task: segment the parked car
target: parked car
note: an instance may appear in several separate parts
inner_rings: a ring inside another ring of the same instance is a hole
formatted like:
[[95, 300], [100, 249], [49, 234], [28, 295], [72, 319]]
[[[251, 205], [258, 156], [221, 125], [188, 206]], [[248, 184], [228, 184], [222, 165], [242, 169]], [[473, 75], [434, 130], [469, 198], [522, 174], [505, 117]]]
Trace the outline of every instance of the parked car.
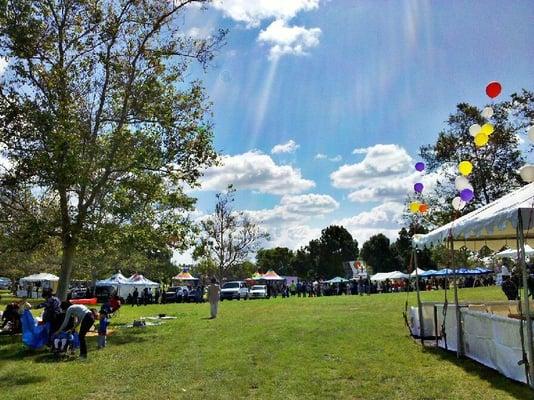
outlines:
[[88, 298], [92, 296], [91, 292], [86, 288], [84, 287], [79, 287], [75, 288], [69, 289], [68, 296], [71, 299], [75, 299]]
[[[187, 287], [183, 286], [175, 286], [173, 287], [169, 287], [162, 295], [162, 303], [184, 302], [188, 301], [189, 291]], [[185, 294], [185, 299], [184, 297]]]
[[234, 281], [228, 282], [223, 285], [220, 292], [220, 301], [227, 299], [231, 300], [234, 299], [240, 300], [241, 299], [248, 299], [249, 295], [249, 291], [244, 281]]
[[265, 285], [255, 285], [251, 287], [249, 294], [250, 299], [257, 298], [267, 298], [267, 286]]
[[12, 284], [12, 280], [6, 277], [0, 277], [0, 289], [5, 290], [9, 290]]

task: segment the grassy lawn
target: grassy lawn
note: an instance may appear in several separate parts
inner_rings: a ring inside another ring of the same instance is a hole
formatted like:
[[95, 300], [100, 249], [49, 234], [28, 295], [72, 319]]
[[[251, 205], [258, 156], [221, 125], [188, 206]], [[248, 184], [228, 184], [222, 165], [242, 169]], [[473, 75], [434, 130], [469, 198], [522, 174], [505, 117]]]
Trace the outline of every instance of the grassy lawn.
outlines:
[[[89, 338], [89, 360], [85, 363], [78, 360], [58, 362], [53, 360], [46, 351], [32, 352], [24, 349], [19, 338], [0, 337], [0, 398], [5, 399], [106, 399], [316, 399], [534, 399], [534, 393], [525, 386], [506, 379], [496, 372], [469, 360], [457, 360], [454, 354], [435, 349], [423, 349], [407, 335], [402, 316], [406, 294], [386, 294], [367, 297], [351, 296], [222, 302], [218, 320], [207, 320], [210, 306], [193, 304], [156, 305], [141, 307], [123, 307], [119, 316], [112, 320], [112, 327], [140, 317], [165, 313], [178, 317], [161, 326], [133, 329], [120, 329], [108, 339], [108, 349], [96, 351], [96, 338]], [[465, 299], [505, 299], [499, 288], [463, 289], [460, 296]], [[443, 292], [424, 293], [423, 300], [442, 300]], [[415, 294], [410, 294], [409, 301], [415, 303]]]

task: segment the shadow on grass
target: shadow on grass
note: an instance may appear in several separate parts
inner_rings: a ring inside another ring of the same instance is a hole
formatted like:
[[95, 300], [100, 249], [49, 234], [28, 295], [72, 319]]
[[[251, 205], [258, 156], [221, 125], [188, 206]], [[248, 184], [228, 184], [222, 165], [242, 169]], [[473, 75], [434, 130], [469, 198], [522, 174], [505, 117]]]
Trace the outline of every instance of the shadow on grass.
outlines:
[[46, 380], [46, 377], [33, 374], [29, 372], [21, 371], [10, 371], [9, 374], [0, 375], [0, 381], [5, 382], [9, 382], [9, 386], [22, 386], [42, 382]]
[[466, 357], [459, 359], [456, 357], [456, 353], [450, 352], [440, 348], [425, 347], [425, 352], [433, 355], [445, 361], [460, 367], [467, 373], [470, 375], [474, 375], [483, 380], [489, 383], [495, 388], [504, 391], [514, 398], [522, 400], [532, 400], [534, 397], [534, 392], [526, 385], [510, 379], [499, 373], [498, 371], [494, 370]]
[[119, 346], [132, 343], [140, 343], [145, 342], [152, 338], [156, 336], [153, 332], [146, 331], [147, 328], [122, 328], [117, 331], [108, 339], [113, 346]]
[[70, 362], [78, 360], [78, 356], [76, 355], [56, 355], [50, 352], [49, 352], [42, 354], [34, 358], [34, 362], [39, 363], [57, 363]]

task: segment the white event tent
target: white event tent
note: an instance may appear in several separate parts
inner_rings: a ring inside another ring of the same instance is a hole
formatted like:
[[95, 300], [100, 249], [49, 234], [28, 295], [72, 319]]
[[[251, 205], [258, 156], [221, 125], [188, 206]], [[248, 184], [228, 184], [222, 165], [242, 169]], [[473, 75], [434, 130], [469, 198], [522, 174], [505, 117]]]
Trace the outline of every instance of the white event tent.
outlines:
[[96, 284], [97, 287], [108, 286], [112, 286], [117, 290], [117, 294], [121, 297], [125, 298], [137, 288], [139, 292], [147, 288], [153, 289], [159, 287], [160, 284], [152, 281], [139, 274], [135, 274], [128, 278], [126, 278], [120, 271], [109, 278], [104, 280], [97, 281]]
[[410, 276], [399, 271], [392, 271], [394, 272], [378, 273], [375, 274], [370, 277], [371, 282], [372, 281], [384, 281], [388, 279], [408, 279]]
[[[19, 297], [26, 296], [31, 298], [35, 298], [39, 297], [42, 293], [42, 289], [48, 288], [52, 288], [53, 291], [56, 291], [59, 279], [59, 277], [55, 275], [48, 273], [36, 273], [22, 278], [18, 281], [22, 289], [17, 291], [17, 296]], [[37, 291], [37, 287], [41, 288], [41, 292]]]
[[417, 275], [421, 276], [423, 274], [428, 272], [420, 268], [416, 268], [411, 274], [410, 272], [410, 277], [413, 278], [417, 276]]
[[[447, 243], [450, 249], [464, 247], [476, 252], [485, 246], [493, 250], [500, 250], [503, 246], [513, 245], [519, 249], [518, 260], [522, 270], [523, 282], [522, 308], [526, 321], [526, 347], [528, 352], [529, 372], [531, 386], [534, 386], [534, 348], [532, 332], [532, 320], [529, 310], [527, 287], [528, 274], [525, 262], [527, 243], [534, 244], [534, 183], [531, 183], [506, 195], [501, 198], [432, 231], [427, 234], [414, 236], [414, 247], [419, 249], [443, 243]], [[454, 284], [457, 343], [457, 352], [459, 356], [464, 354], [462, 330], [468, 329], [467, 324], [462, 326], [462, 312], [459, 306], [457, 292], [457, 285]], [[420, 336], [423, 337], [423, 322], [421, 302], [418, 297], [418, 305]], [[466, 350], [471, 351], [475, 344], [471, 343]], [[456, 281], [456, 266], [452, 273]], [[479, 353], [478, 357], [486, 357]], [[495, 343], [490, 350], [495, 349]], [[497, 342], [503, 338], [496, 338]], [[504, 367], [509, 368], [512, 363]], [[415, 257], [418, 252], [414, 251]], [[520, 322], [516, 321], [520, 327]]]
[[[516, 259], [518, 258], [518, 254], [517, 249], [508, 249], [498, 253], [493, 257], [498, 258], [511, 258]], [[525, 244], [524, 251], [525, 256], [529, 257], [534, 255], [534, 249], [527, 244]]]

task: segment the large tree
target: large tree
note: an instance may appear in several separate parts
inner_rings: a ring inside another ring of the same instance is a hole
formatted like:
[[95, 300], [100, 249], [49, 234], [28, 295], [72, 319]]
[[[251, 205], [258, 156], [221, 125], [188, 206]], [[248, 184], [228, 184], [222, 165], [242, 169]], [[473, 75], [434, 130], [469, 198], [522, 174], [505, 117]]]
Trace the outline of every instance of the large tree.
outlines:
[[294, 271], [292, 267], [292, 262], [294, 257], [294, 253], [291, 249], [284, 247], [276, 247], [269, 249], [259, 249], [256, 254], [256, 267], [262, 272], [266, 272], [271, 269], [274, 270], [281, 275], [293, 275]]
[[374, 273], [383, 272], [388, 272], [398, 270], [399, 266], [391, 253], [390, 244], [390, 240], [383, 234], [379, 233], [379, 234], [371, 236], [369, 240], [364, 243], [361, 250], [360, 255], [367, 265], [371, 267]]
[[226, 192], [216, 194], [217, 201], [214, 213], [201, 220], [200, 239], [194, 254], [195, 258], [200, 259], [206, 258], [214, 260], [217, 266], [217, 275], [220, 281], [224, 278], [234, 276], [240, 267], [252, 254], [258, 250], [262, 243], [269, 238], [269, 234], [262, 229], [258, 224], [250, 219], [244, 212], [234, 210], [232, 204], [235, 198], [235, 190], [231, 185]]
[[440, 132], [435, 144], [422, 146], [420, 150], [421, 155], [427, 164], [429, 171], [439, 171], [441, 176], [434, 193], [427, 193], [425, 200], [429, 203], [431, 212], [426, 213], [422, 223], [429, 227], [449, 222], [453, 217], [451, 202], [457, 194], [454, 184], [454, 179], [458, 175], [457, 166], [462, 160], [470, 161], [475, 166], [468, 178], [474, 189], [475, 199], [466, 206], [465, 211], [470, 211], [482, 205], [487, 204], [523, 184], [517, 171], [525, 162], [518, 147], [519, 143], [518, 135], [523, 133], [525, 126], [532, 124], [534, 97], [531, 92], [524, 91], [520, 94], [513, 94], [511, 100], [493, 104], [494, 115], [488, 120], [496, 130], [490, 135], [488, 144], [483, 147], [476, 147], [473, 139], [468, 130], [472, 124], [482, 125], [488, 121], [481, 114], [482, 110], [475, 106], [465, 103], [458, 104], [455, 113], [449, 116], [446, 129]]
[[[158, 228], [179, 243], [187, 222], [185, 214], [177, 211], [190, 209], [193, 203], [183, 192], [183, 187], [196, 185], [202, 169], [212, 164], [215, 154], [212, 145], [211, 124], [205, 119], [209, 108], [200, 82], [185, 82], [186, 72], [191, 62], [195, 60], [206, 66], [220, 45], [224, 32], [204, 40], [188, 38], [182, 31], [184, 11], [193, 3], [202, 4], [207, 0], [50, 0], [46, 1], [4, 0], [0, 2], [0, 53], [10, 61], [0, 84], [0, 144], [9, 166], [0, 172], [0, 206], [7, 221], [23, 221], [38, 228], [37, 232], [58, 237], [63, 248], [58, 295], [65, 297], [72, 271], [77, 248], [84, 236], [102, 221], [137, 226], [138, 231], [148, 226]], [[129, 209], [129, 217], [122, 212]]]
[[319, 238], [311, 240], [308, 245], [296, 251], [291, 262], [291, 269], [294, 274], [311, 279], [322, 278], [331, 278], [337, 276], [343, 276], [345, 273], [343, 266], [343, 262], [356, 260], [359, 255], [358, 243], [343, 226], [332, 225], [323, 229]]

